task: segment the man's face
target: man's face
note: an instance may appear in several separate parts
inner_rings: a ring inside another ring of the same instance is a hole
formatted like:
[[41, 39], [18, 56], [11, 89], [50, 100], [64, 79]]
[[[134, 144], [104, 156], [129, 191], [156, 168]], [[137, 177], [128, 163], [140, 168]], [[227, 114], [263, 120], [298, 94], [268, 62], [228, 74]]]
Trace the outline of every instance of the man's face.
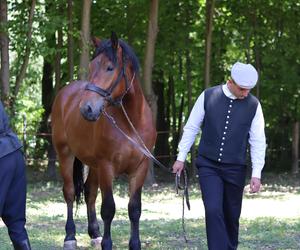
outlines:
[[238, 99], [243, 99], [247, 97], [250, 91], [250, 89], [243, 88], [237, 85], [233, 80], [234, 79], [229, 79], [228, 81], [228, 85], [229, 89], [233, 95], [234, 94]]

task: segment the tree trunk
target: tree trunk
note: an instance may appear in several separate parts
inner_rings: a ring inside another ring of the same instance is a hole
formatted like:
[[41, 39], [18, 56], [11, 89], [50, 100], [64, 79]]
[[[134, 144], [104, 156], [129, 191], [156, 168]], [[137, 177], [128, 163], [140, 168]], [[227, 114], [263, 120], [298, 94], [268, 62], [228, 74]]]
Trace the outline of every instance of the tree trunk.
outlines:
[[213, 24], [213, 20], [214, 10], [215, 0], [206, 0], [206, 24], [205, 43], [205, 78], [204, 82], [205, 84], [205, 88], [209, 87], [210, 83], [210, 77], [211, 57], [212, 37]]
[[[148, 28], [146, 49], [143, 72], [143, 85], [142, 85], [146, 99], [147, 99], [151, 108], [155, 122], [156, 123], [157, 108], [156, 99], [152, 89], [152, 72], [154, 60], [155, 48], [155, 44], [158, 31], [158, 12], [159, 0], [151, 0]], [[150, 165], [146, 180], [146, 184], [153, 184], [155, 181], [154, 176], [153, 165], [153, 161]]]
[[12, 99], [12, 106], [14, 106], [21, 84], [25, 76], [25, 75], [28, 65], [30, 54], [31, 49], [32, 31], [33, 18], [35, 9], [36, 1], [37, 0], [32, 0], [30, 9], [29, 13], [28, 24], [28, 28], [26, 38], [26, 43], [25, 52], [22, 65], [19, 73], [16, 78], [14, 91], [14, 95]]
[[[52, 152], [53, 152], [53, 147], [51, 137], [47, 135], [50, 133], [50, 124], [48, 123], [48, 119], [50, 115], [51, 111], [52, 100], [54, 90], [53, 85], [53, 67], [52, 63], [49, 59], [45, 58], [44, 59], [43, 71], [42, 84], [42, 104], [44, 108], [45, 112], [43, 113], [42, 120], [40, 124], [39, 133], [42, 133], [46, 135], [42, 137], [47, 141], [47, 147], [42, 149], [43, 151], [47, 150], [48, 162], [46, 174], [46, 177], [50, 179], [50, 180], [54, 180], [56, 179], [55, 162], [53, 159], [55, 158]], [[53, 36], [55, 40], [55, 36], [53, 35]]]
[[[43, 85], [46, 90], [51, 92], [50, 98], [45, 98], [43, 103], [45, 108], [45, 115], [43, 121], [44, 123], [42, 127], [45, 133], [51, 133], [51, 128], [49, 123], [48, 125], [48, 119], [50, 115], [53, 98], [62, 86], [61, 79], [61, 53], [63, 46], [63, 34], [62, 27], [59, 27], [57, 31], [56, 48], [55, 62], [54, 66], [55, 78], [55, 85], [54, 90], [52, 86], [53, 78], [43, 78]], [[48, 162], [46, 174], [50, 180], [57, 180], [56, 171], [56, 167], [55, 162], [56, 154], [53, 145], [51, 136], [47, 136], [48, 145], [47, 150]], [[46, 65], [45, 71], [42, 73], [47, 74], [47, 67], [51, 65], [48, 69], [51, 76], [53, 69], [51, 63], [45, 61], [45, 67]], [[63, 15], [64, 5], [59, 3], [56, 7], [58, 12]]]
[[177, 129], [176, 122], [178, 119], [176, 109], [175, 92], [174, 79], [172, 74], [171, 71], [169, 77], [168, 81], [169, 87], [170, 99], [171, 103], [170, 104], [171, 108], [172, 126], [172, 156], [171, 161], [174, 161], [177, 153], [176, 133]]
[[47, 150], [48, 162], [46, 174], [48, 179], [55, 180], [56, 178], [55, 165], [55, 161], [53, 161], [54, 157], [49, 155], [53, 147], [51, 137], [47, 135], [51, 132], [51, 130], [50, 125], [48, 121], [50, 115], [54, 89], [53, 88], [53, 67], [52, 62], [44, 58], [43, 72], [42, 85], [42, 102], [45, 112], [43, 113], [42, 120], [40, 124], [39, 132], [44, 134], [46, 135], [42, 137], [47, 141], [48, 146], [42, 150]]
[[182, 93], [181, 98], [181, 100], [179, 110], [178, 121], [178, 125], [175, 135], [176, 135], [174, 139], [174, 147], [176, 151], [175, 154], [176, 154], [180, 138], [180, 136], [182, 128], [183, 111], [184, 107], [184, 96]]
[[68, 50], [67, 54], [68, 66], [68, 77], [70, 82], [74, 80], [74, 47], [73, 28], [73, 0], [68, 0]]
[[169, 161], [168, 157], [169, 157], [170, 152], [168, 138], [169, 140], [169, 123], [167, 122], [166, 105], [164, 95], [164, 82], [163, 71], [161, 70], [154, 75], [156, 75], [153, 86], [154, 91], [158, 98], [157, 101], [157, 116], [156, 127], [158, 132], [157, 139], [155, 147], [154, 155], [157, 156], [162, 156], [158, 158], [164, 165], [167, 165]]
[[[256, 9], [254, 8], [255, 13], [252, 14], [252, 18], [254, 34], [254, 48], [255, 66], [259, 76], [261, 75], [261, 58], [259, 46], [260, 42], [258, 40], [257, 29], [258, 31], [257, 22], [257, 17], [258, 13], [256, 13]], [[260, 92], [260, 82], [259, 79], [256, 85], [256, 96], [259, 100]]]
[[[189, 50], [187, 50], [185, 51], [186, 63], [186, 80], [188, 92], [188, 101], [187, 99], [188, 105], [188, 113], [189, 115], [193, 106], [192, 101], [192, 82], [191, 71], [192, 71], [190, 55]], [[195, 165], [195, 148], [193, 144], [190, 150], [191, 156], [191, 167], [190, 176], [196, 176], [194, 175]], [[188, 39], [187, 37], [187, 41], [188, 43]]]
[[9, 98], [9, 40], [7, 26], [8, 22], [7, 13], [7, 1], [5, 0], [1, 0], [0, 3], [0, 35], [1, 57], [1, 67], [0, 74], [1, 94], [1, 98], [4, 104], [8, 106]]
[[[55, 94], [55, 86], [57, 82], [54, 83], [53, 77], [55, 71], [55, 79], [60, 82], [59, 76], [60, 74], [60, 70], [58, 65], [59, 57], [59, 47], [56, 55], [45, 55], [43, 59], [43, 65], [42, 88], [42, 105], [44, 109], [44, 112], [41, 120], [37, 137], [38, 137], [36, 149], [37, 157], [47, 152], [48, 159], [48, 163], [47, 167], [46, 174], [47, 179], [54, 180], [56, 179], [56, 172], [55, 161], [52, 160], [55, 158], [52, 154], [53, 149], [51, 137], [49, 135], [51, 132], [51, 128], [49, 122], [49, 118], [51, 111], [52, 102]], [[47, 48], [52, 49], [56, 48], [60, 42], [56, 43], [55, 30], [51, 33], [46, 33], [45, 37], [45, 41]], [[58, 6], [56, 6], [51, 0], [47, 0], [45, 4], [46, 13], [51, 13], [55, 11], [60, 11]], [[47, 143], [41, 144], [42, 139]], [[58, 41], [60, 38], [57, 38]]]
[[[171, 123], [172, 107], [171, 105], [172, 101], [172, 88], [170, 86], [170, 75], [169, 78], [167, 82], [167, 88], [166, 105], [166, 121], [168, 125], [169, 129], [169, 133], [168, 137], [172, 136], [173, 139], [173, 136], [172, 131], [170, 131], [171, 127]], [[169, 143], [169, 152], [170, 150], [169, 157], [169, 161], [172, 162], [173, 162], [174, 158], [173, 159], [173, 154], [172, 143]]]
[[[55, 65], [55, 87], [54, 96], [62, 86], [61, 79], [61, 53], [63, 46], [63, 34], [62, 27], [59, 27], [57, 31], [57, 43], [56, 48]], [[59, 8], [61, 7], [63, 6], [59, 6]]]
[[299, 173], [299, 137], [299, 121], [295, 121], [293, 125], [292, 143], [292, 173], [295, 174]]
[[90, 34], [90, 20], [91, 0], [84, 0], [83, 3], [82, 17], [81, 28], [81, 53], [80, 58], [79, 75], [79, 79], [82, 80], [86, 80], [88, 75], [89, 55]]
[[127, 0], [126, 3], [126, 22], [127, 38], [127, 42], [130, 46], [131, 45], [135, 34], [134, 33], [134, 29], [132, 28], [134, 24], [134, 14], [136, 10], [134, 8], [133, 4], [129, 3], [131, 2], [131, 0]]
[[155, 48], [155, 44], [158, 31], [158, 0], [151, 0], [151, 3], [149, 17], [148, 30], [147, 37], [146, 50], [144, 62], [143, 75], [143, 89], [146, 96], [146, 97], [150, 97], [153, 95], [152, 84], [152, 72], [154, 60]]

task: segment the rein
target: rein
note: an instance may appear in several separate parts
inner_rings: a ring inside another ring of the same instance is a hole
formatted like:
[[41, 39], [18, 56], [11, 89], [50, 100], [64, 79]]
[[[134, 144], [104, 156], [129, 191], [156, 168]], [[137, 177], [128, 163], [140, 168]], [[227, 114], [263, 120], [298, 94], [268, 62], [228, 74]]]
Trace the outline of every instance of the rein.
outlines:
[[[134, 75], [131, 82], [131, 83], [128, 89], [122, 96], [121, 100], [120, 105], [125, 116], [131, 128], [138, 139], [138, 142], [125, 133], [118, 125], [114, 118], [110, 115], [103, 109], [103, 113], [108, 119], [115, 128], [126, 138], [147, 157], [160, 167], [165, 171], [169, 173], [173, 173], [169, 169], [160, 162], [155, 157], [149, 150], [144, 143], [142, 139], [132, 123], [123, 105], [122, 100], [131, 86], [133, 81]], [[185, 201], [189, 211], [190, 209], [189, 195], [188, 188], [188, 175], [185, 167], [182, 172], [182, 178], [177, 173], [175, 176], [175, 184], [176, 194], [179, 194], [179, 190], [183, 190], [182, 195], [182, 224], [183, 236], [186, 243], [188, 242], [186, 230], [185, 225]]]
[[[128, 92], [132, 85], [135, 78], [135, 72], [129, 84], [126, 74], [126, 60], [123, 54], [123, 66], [119, 73], [117, 78], [113, 84], [107, 90], [99, 87], [94, 84], [90, 83], [86, 84], [85, 90], [96, 92], [111, 104], [115, 106], [121, 106], [123, 114], [124, 114], [130, 126], [138, 140], [138, 141], [135, 140], [128, 135], [120, 128], [115, 120], [112, 116], [107, 113], [105, 109], [102, 111], [103, 113], [114, 127], [129, 141], [142, 153], [165, 171], [171, 173], [170, 169], [165, 166], [159, 161], [155, 157], [146, 146], [139, 134], [132, 123], [123, 105], [123, 98]], [[181, 180], [180, 176], [176, 173], [175, 180], [175, 186], [177, 195], [179, 190], [183, 190], [182, 197], [182, 222], [183, 236], [186, 243], [188, 242], [186, 234], [184, 215], [185, 210], [184, 201], [186, 201], [187, 208], [190, 210], [189, 196], [188, 189], [188, 180], [187, 171], [184, 167], [182, 174], [183, 179]], [[113, 101], [112, 94], [113, 90], [117, 87], [122, 78], [124, 77], [126, 85], [125, 91], [120, 97]]]

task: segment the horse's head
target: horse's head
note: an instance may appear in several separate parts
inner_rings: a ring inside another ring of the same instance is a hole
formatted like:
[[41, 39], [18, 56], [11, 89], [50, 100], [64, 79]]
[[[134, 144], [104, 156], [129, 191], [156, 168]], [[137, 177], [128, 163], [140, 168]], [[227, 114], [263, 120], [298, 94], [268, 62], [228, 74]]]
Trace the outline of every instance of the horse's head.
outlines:
[[136, 73], [131, 72], [129, 69], [133, 71], [138, 71], [138, 62], [136, 57], [130, 47], [122, 41], [118, 39], [115, 33], [112, 33], [110, 40], [101, 41], [98, 39], [94, 39], [94, 43], [96, 47], [94, 55], [89, 67], [89, 72], [88, 83], [85, 88], [85, 90], [80, 103], [80, 111], [84, 118], [89, 121], [96, 121], [100, 116], [106, 106], [118, 103], [127, 92]]

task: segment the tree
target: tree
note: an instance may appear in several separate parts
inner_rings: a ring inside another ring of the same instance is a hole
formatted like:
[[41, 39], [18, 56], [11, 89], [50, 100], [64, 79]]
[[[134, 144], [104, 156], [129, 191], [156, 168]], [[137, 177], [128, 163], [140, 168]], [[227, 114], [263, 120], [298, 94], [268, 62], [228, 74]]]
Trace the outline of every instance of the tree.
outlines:
[[206, 25], [205, 44], [205, 88], [207, 88], [210, 84], [210, 73], [211, 55], [212, 39], [213, 23], [214, 9], [215, 1], [213, 0], [206, 0]]
[[[156, 37], [158, 32], [158, 12], [159, 0], [150, 0], [150, 8], [148, 24], [148, 28], [146, 48], [143, 71], [143, 87], [144, 93], [153, 113], [153, 116], [156, 124], [157, 106], [156, 101], [156, 97], [153, 91], [152, 86], [152, 73], [154, 60], [155, 48]], [[153, 163], [151, 164], [147, 176], [146, 183], [154, 183]]]
[[5, 0], [1, 0], [0, 3], [0, 35], [1, 57], [1, 68], [0, 72], [1, 90], [1, 98], [4, 102], [6, 105], [9, 97], [9, 43], [8, 30], [7, 9], [7, 1]]
[[90, 33], [90, 16], [91, 4], [91, 0], [86, 0], [84, 1], [83, 2], [82, 16], [81, 27], [81, 50], [80, 59], [79, 74], [79, 78], [80, 80], [84, 80], [86, 79], [88, 74], [89, 56]]
[[299, 173], [299, 153], [299, 121], [295, 121], [293, 125], [292, 148], [292, 173], [295, 174]]
[[[13, 106], [15, 105], [15, 101], [17, 97], [20, 87], [25, 76], [26, 71], [28, 66], [31, 48], [32, 33], [32, 29], [34, 13], [35, 10], [36, 0], [32, 0], [31, 3], [29, 12], [28, 23], [28, 27], [26, 36], [25, 51], [24, 55], [23, 56], [23, 61], [19, 72], [16, 77], [14, 92], [14, 94], [12, 98], [11, 105]], [[19, 61], [21, 61], [21, 60], [19, 57]]]
[[150, 3], [150, 8], [148, 24], [148, 31], [147, 36], [146, 49], [144, 61], [143, 74], [143, 87], [144, 93], [151, 107], [155, 114], [154, 103], [156, 102], [156, 98], [154, 95], [152, 87], [152, 73], [154, 60], [155, 48], [155, 44], [158, 31], [158, 9], [159, 1], [157, 0], [151, 0]]
[[[49, 30], [45, 30], [45, 45], [43, 45], [47, 47], [43, 56], [43, 65], [42, 90], [41, 97], [44, 110], [41, 122], [40, 121], [39, 133], [46, 136], [37, 136], [40, 138], [36, 152], [40, 155], [46, 151], [48, 159], [46, 174], [47, 178], [54, 180], [56, 179], [56, 168], [54, 159], [55, 157], [55, 153], [53, 148], [52, 141], [51, 137], [46, 135], [51, 134], [51, 130], [49, 122], [49, 117], [51, 113], [51, 108], [54, 96], [60, 82], [60, 50], [55, 51], [53, 49], [57, 47], [55, 34], [58, 28], [57, 34], [61, 36], [58, 25], [59, 24], [55, 21], [51, 24], [54, 26], [49, 27], [48, 26]], [[47, 0], [45, 3], [45, 22], [49, 21], [47, 20], [57, 20], [54, 13], [60, 13], [61, 9], [52, 1]], [[59, 44], [58, 48], [60, 49], [61, 45]], [[53, 76], [55, 73], [55, 82]], [[60, 41], [60, 38], [56, 39]]]
[[68, 41], [68, 52], [67, 56], [68, 60], [68, 75], [69, 81], [72, 81], [74, 78], [74, 49], [73, 26], [73, 0], [68, 0]]

